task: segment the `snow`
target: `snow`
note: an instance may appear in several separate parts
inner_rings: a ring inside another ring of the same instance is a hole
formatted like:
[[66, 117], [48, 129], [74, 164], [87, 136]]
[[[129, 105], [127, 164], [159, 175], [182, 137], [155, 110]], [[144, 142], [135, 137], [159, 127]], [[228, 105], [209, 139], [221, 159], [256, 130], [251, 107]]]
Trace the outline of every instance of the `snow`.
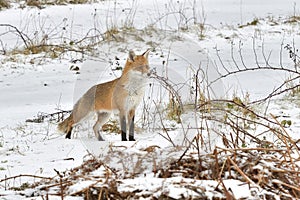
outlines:
[[[235, 70], [233, 56], [240, 67], [244, 64], [248, 67], [265, 64], [263, 53], [267, 55], [271, 65], [293, 66], [287, 51], [281, 49], [282, 45], [293, 44], [297, 47], [300, 42], [299, 23], [283, 23], [291, 16], [300, 13], [299, 5], [293, 0], [282, 1], [278, 0], [252, 1], [235, 0], [185, 1], [160, 1], [150, 0], [130, 1], [121, 1], [100, 1], [96, 3], [81, 5], [49, 5], [42, 9], [30, 7], [20, 8], [16, 5], [9, 9], [0, 11], [0, 24], [10, 24], [18, 28], [37, 44], [47, 35], [45, 44], [58, 44], [78, 41], [97, 30], [102, 33], [115, 27], [135, 28], [137, 32], [128, 34], [125, 41], [112, 41], [100, 42], [93, 53], [68, 52], [57, 58], [48, 57], [43, 54], [18, 54], [14, 53], [3, 55], [2, 50], [10, 51], [25, 44], [18, 35], [12, 33], [8, 27], [0, 27], [0, 178], [0, 196], [6, 199], [19, 199], [34, 192], [28, 189], [28, 194], [7, 190], [7, 187], [18, 187], [26, 182], [35, 183], [40, 179], [27, 176], [14, 180], [1, 181], [6, 178], [21, 175], [30, 175], [46, 177], [55, 177], [57, 173], [72, 169], [82, 164], [86, 157], [92, 155], [108, 162], [110, 167], [117, 169], [119, 175], [126, 178], [120, 180], [119, 191], [130, 191], [141, 190], [140, 194], [151, 192], [158, 197], [163, 194], [175, 199], [194, 197], [199, 197], [200, 190], [210, 197], [219, 182], [175, 177], [165, 179], [155, 177], [147, 148], [154, 147], [153, 157], [157, 160], [157, 166], [166, 166], [184, 153], [185, 148], [198, 132], [199, 122], [195, 120], [200, 118], [199, 114], [192, 112], [184, 113], [181, 118], [184, 123], [180, 125], [173, 121], [163, 119], [163, 124], [167, 129], [172, 142], [168, 140], [163, 128], [158, 111], [163, 111], [168, 102], [168, 91], [164, 90], [156, 80], [150, 79], [143, 103], [139, 107], [137, 115], [137, 142], [121, 142], [118, 133], [104, 133], [105, 142], [96, 141], [92, 130], [93, 118], [74, 130], [74, 138], [67, 140], [56, 129], [57, 123], [53, 121], [41, 123], [30, 123], [24, 121], [34, 118], [40, 113], [52, 113], [62, 110], [70, 110], [74, 104], [89, 87], [97, 83], [108, 81], [120, 76], [121, 71], [114, 68], [124, 65], [129, 48], [141, 53], [150, 46], [151, 42], [157, 44], [155, 51], [149, 54], [150, 67], [161, 75], [167, 75], [170, 81], [175, 84], [184, 103], [193, 102], [194, 98], [189, 86], [193, 80], [192, 76], [199, 66], [203, 67], [208, 83], [219, 77], [219, 72], [224, 72], [219, 57], [230, 70]], [[210, 86], [211, 99], [223, 98], [244, 97], [249, 93], [252, 101], [266, 97], [271, 91], [288, 77], [287, 72], [267, 71], [253, 71], [221, 79]], [[286, 129], [292, 138], [299, 139], [300, 120], [297, 96], [289, 104], [283, 99], [277, 99], [268, 105], [268, 114], [279, 116], [278, 120], [291, 119], [292, 125]], [[253, 196], [247, 185], [239, 180], [223, 180], [226, 188], [230, 188], [236, 199]], [[222, 141], [219, 135], [202, 130], [203, 138], [212, 140], [207, 145], [216, 146]], [[95, 183], [94, 181], [82, 181], [68, 189], [71, 194]], [[192, 23], [193, 16], [197, 22], [205, 23], [204, 39], [200, 41], [198, 27]], [[106, 168], [102, 167], [93, 172], [94, 176], [104, 177]], [[130, 173], [134, 174], [136, 170], [144, 173], [138, 177], [132, 178], [125, 177]], [[254, 26], [237, 27], [253, 21], [258, 18], [258, 24]], [[79, 66], [79, 73], [70, 70], [70, 66]], [[131, 169], [141, 159], [141, 168]], [[198, 193], [188, 187], [192, 185], [200, 188]], [[180, 11], [191, 20], [185, 21], [180, 14]], [[81, 198], [68, 196], [64, 199], [83, 199]], [[85, 45], [92, 43], [92, 39], [84, 41]], [[217, 123], [209, 125], [213, 128], [219, 128]], [[181, 32], [187, 24], [190, 28]], [[258, 188], [257, 195], [264, 192]], [[273, 134], [266, 138], [272, 141]], [[43, 199], [37, 196], [29, 199]], [[173, 145], [179, 146], [175, 152]], [[271, 162], [263, 164], [272, 166]], [[197, 8], [194, 14], [195, 1]], [[127, 156], [122, 162], [122, 156]], [[253, 50], [257, 52], [257, 59]], [[118, 119], [116, 115], [111, 119]], [[263, 130], [258, 128], [257, 133]]]
[[[119, 190], [126, 192], [138, 189], [141, 190], [141, 194], [148, 191], [157, 191], [157, 196], [160, 196], [162, 192], [166, 194], [170, 193], [169, 197], [176, 199], [185, 198], [197, 198], [202, 197], [198, 194], [204, 193], [208, 194], [214, 190], [219, 183], [216, 181], [208, 181], [196, 180], [179, 177], [175, 177], [166, 179], [162, 179], [154, 178], [147, 177], [147, 182], [145, 182], [145, 178], [125, 179], [120, 186]], [[248, 185], [241, 182], [237, 180], [225, 180], [224, 183], [227, 189], [232, 191], [236, 198], [239, 199], [248, 197], [253, 196], [249, 193], [252, 192], [248, 190]], [[194, 188], [199, 188], [198, 193], [195, 192], [187, 187], [192, 184]]]

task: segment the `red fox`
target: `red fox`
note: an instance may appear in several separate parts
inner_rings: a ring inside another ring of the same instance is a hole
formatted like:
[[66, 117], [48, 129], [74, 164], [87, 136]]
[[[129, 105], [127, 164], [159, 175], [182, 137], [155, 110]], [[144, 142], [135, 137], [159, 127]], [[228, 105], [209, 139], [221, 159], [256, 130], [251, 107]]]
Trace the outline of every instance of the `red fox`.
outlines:
[[107, 122], [112, 112], [116, 111], [119, 113], [121, 132], [121, 141], [127, 141], [126, 133], [128, 128], [129, 134], [129, 141], [135, 141], [134, 136], [134, 125], [135, 111], [140, 102], [143, 97], [146, 84], [146, 80], [150, 73], [148, 59], [148, 55], [151, 49], [149, 49], [140, 55], [135, 55], [134, 51], [130, 51], [124, 68], [121, 76], [114, 80], [96, 85], [90, 88], [77, 102], [74, 106], [70, 116], [58, 125], [59, 130], [66, 133], [66, 138], [70, 139], [73, 126], [79, 123], [92, 113], [96, 113], [97, 117], [97, 120], [93, 128], [95, 135], [99, 141], [104, 141], [99, 131], [103, 124]]

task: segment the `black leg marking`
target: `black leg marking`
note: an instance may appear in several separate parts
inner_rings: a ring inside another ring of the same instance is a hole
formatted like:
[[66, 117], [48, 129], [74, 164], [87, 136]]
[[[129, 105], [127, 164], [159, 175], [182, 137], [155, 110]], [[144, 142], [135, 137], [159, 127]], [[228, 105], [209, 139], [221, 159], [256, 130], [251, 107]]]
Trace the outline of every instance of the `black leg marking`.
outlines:
[[134, 136], [129, 136], [129, 141], [135, 141]]
[[101, 135], [102, 134], [99, 134], [97, 139], [99, 140], [97, 141], [105, 141]]
[[134, 136], [134, 115], [131, 120], [129, 122], [129, 141], [135, 141]]
[[71, 139], [72, 127], [69, 131], [69, 133], [68, 131], [65, 138], [67, 139]]
[[121, 140], [123, 141], [127, 141], [126, 134], [126, 120], [125, 116], [121, 117], [120, 116], [121, 131]]

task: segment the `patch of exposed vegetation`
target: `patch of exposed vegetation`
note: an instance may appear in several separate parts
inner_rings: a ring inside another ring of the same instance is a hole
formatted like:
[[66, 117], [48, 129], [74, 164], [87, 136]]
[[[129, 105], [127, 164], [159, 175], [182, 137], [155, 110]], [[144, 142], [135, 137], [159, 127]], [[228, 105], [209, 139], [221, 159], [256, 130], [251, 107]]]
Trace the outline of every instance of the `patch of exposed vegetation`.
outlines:
[[59, 5], [76, 4], [85, 4], [93, 2], [89, 0], [29, 0], [25, 2], [27, 3], [23, 5], [19, 5], [23, 8], [27, 6], [34, 7], [36, 7], [40, 9], [44, 8], [44, 6], [51, 5]]
[[259, 23], [259, 19], [258, 18], [254, 18], [251, 22], [248, 22], [248, 23], [244, 25], [240, 25], [239, 28], [242, 28], [250, 26], [257, 26]]
[[104, 131], [110, 133], [119, 133], [120, 131], [119, 124], [117, 120], [110, 120], [102, 126], [102, 131]]
[[5, 9], [10, 8], [10, 2], [6, 0], [0, 0], [0, 10], [1, 10]]
[[174, 100], [174, 98], [171, 98], [168, 105], [167, 106], [167, 119], [175, 121], [178, 123], [181, 123], [181, 117], [183, 107], [182, 109], [181, 105], [177, 102], [179, 101]]
[[300, 16], [295, 15], [290, 17], [283, 23], [290, 24], [291, 22], [291, 24], [295, 23], [299, 23], [300, 21]]

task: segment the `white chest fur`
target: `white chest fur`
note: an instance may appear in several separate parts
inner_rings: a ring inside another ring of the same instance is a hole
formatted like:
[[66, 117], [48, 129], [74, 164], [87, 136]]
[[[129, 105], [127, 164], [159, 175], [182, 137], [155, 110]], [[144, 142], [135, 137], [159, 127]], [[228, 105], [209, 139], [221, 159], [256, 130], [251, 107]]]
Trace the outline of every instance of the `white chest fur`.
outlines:
[[146, 85], [147, 85], [147, 80], [146, 75], [138, 71], [131, 71], [129, 72], [128, 73], [128, 84], [125, 85], [125, 89], [126, 89], [128, 93], [127, 102], [127, 108], [128, 110], [134, 108], [136, 108], [142, 99], [144, 94]]

